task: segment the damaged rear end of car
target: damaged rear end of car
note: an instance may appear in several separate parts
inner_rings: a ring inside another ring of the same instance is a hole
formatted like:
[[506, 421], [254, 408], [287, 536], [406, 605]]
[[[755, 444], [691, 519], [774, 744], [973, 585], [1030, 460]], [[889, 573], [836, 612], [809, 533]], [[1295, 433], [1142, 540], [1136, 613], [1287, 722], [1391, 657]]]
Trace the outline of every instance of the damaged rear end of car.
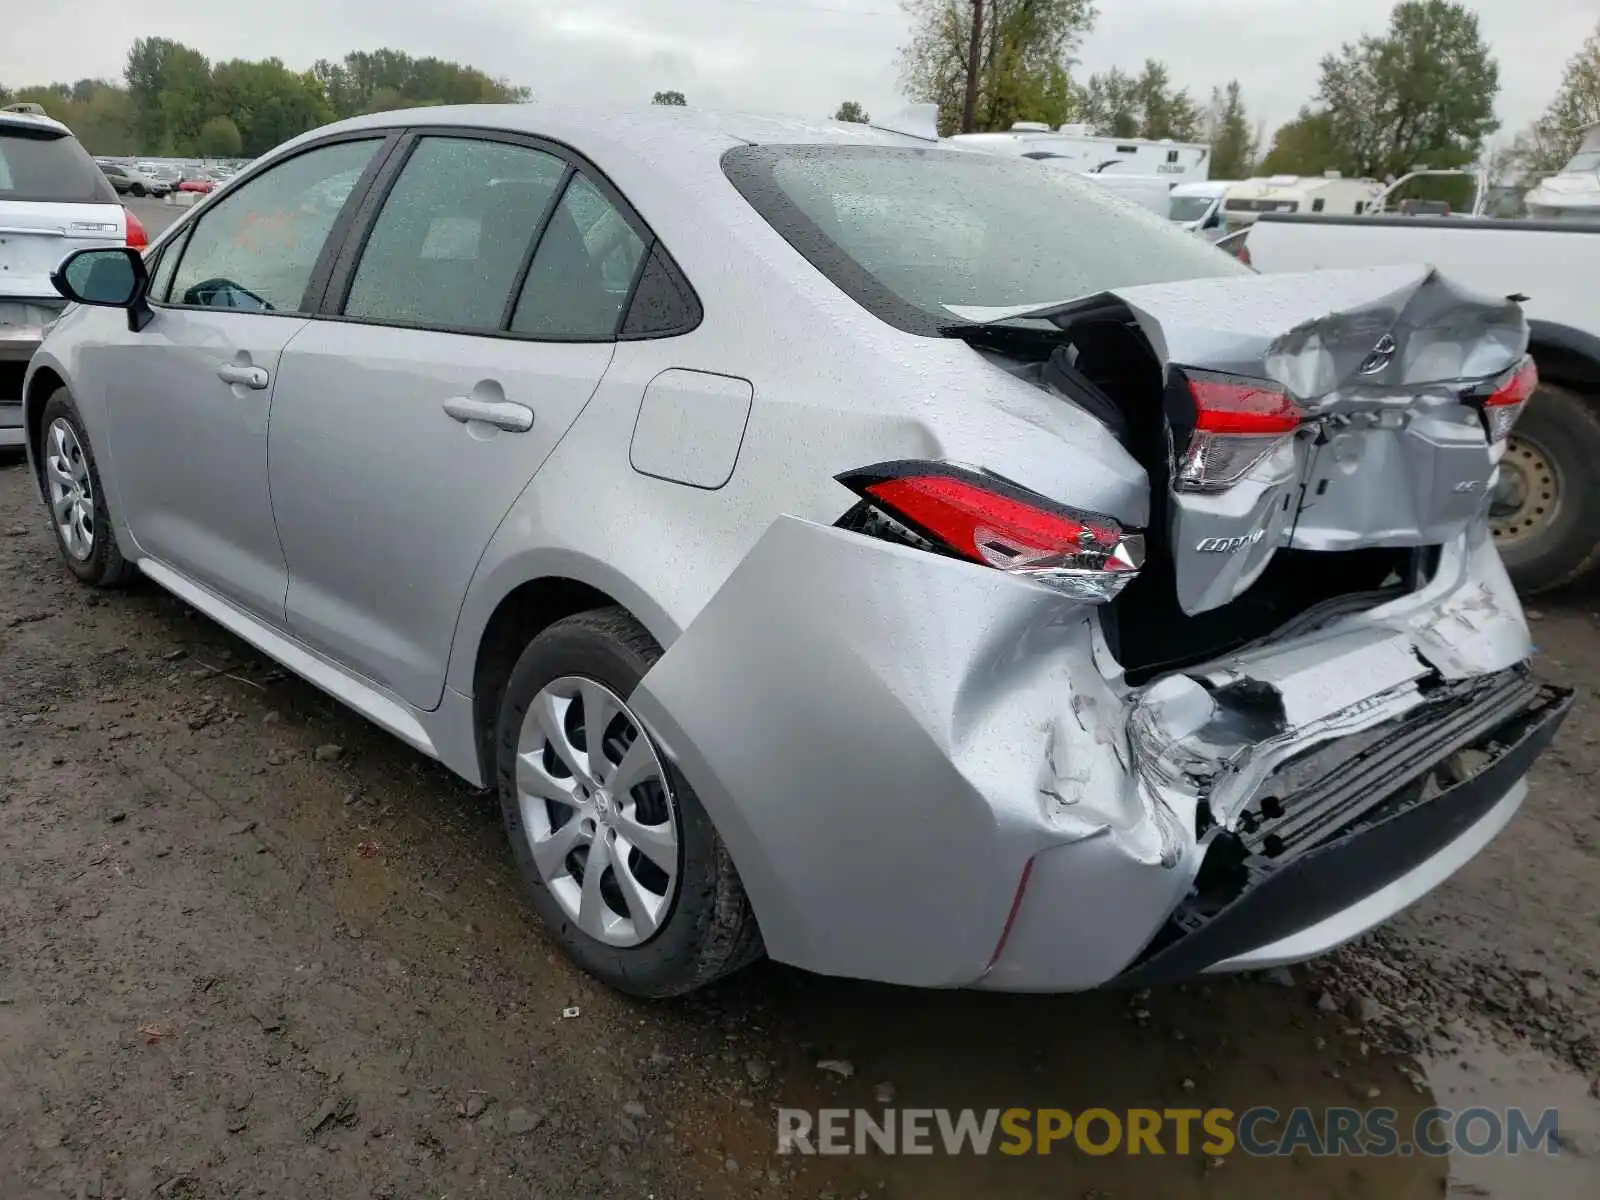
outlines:
[[833, 526], [781, 517], [646, 678], [634, 703], [705, 802], [738, 866], [773, 957], [818, 971], [921, 985], [1057, 991], [1273, 965], [1322, 953], [1386, 919], [1456, 871], [1507, 823], [1525, 794], [1524, 776], [1564, 719], [1572, 697], [1531, 677], [1527, 624], [1488, 536], [1484, 507], [1507, 435], [1533, 385], [1525, 322], [1515, 302], [1467, 294], [1424, 267], [1291, 276], [1210, 278], [1112, 290], [1057, 305], [951, 309], [946, 330], [1006, 374], [1095, 419], [1100, 440], [1062, 453], [1129, 456], [1148, 478], [1148, 520], [1132, 522], [974, 461], [886, 460], [838, 473], [854, 498]]

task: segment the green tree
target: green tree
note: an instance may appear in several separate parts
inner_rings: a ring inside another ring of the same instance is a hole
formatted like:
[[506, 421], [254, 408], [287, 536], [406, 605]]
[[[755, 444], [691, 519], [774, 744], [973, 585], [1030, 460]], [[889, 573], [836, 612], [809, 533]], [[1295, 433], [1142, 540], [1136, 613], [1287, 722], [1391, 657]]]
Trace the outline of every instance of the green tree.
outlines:
[[670, 90], [657, 91], [652, 98], [652, 104], [667, 106], [686, 106], [686, 99], [682, 91]]
[[[1093, 0], [984, 0], [981, 25], [977, 28], [978, 61], [973, 130], [1004, 130], [1020, 119], [1058, 124], [1072, 117], [1075, 100], [1069, 71], [1077, 62], [1072, 56], [1083, 36], [1093, 28], [1096, 12]], [[974, 7], [970, 0], [901, 0], [913, 24], [912, 40], [902, 49], [900, 66], [902, 89], [911, 100], [938, 105], [940, 133], [948, 135], [963, 128], [974, 24]]]
[[1078, 106], [1078, 114], [1081, 120], [1091, 125], [1099, 135], [1131, 139], [1142, 135], [1143, 115], [1138, 90], [1138, 81], [1118, 68], [1112, 68], [1106, 72], [1090, 76]]
[[9, 102], [26, 101], [41, 104], [49, 115], [67, 125], [90, 152], [99, 155], [120, 155], [133, 153], [138, 147], [133, 128], [133, 111], [129, 94], [125, 89], [105, 81], [85, 79], [71, 85], [61, 83], [17, 89]]
[[1540, 173], [1557, 171], [1571, 159], [1579, 144], [1583, 127], [1600, 121], [1600, 23], [1567, 63], [1556, 95], [1533, 126], [1518, 136], [1507, 159], [1507, 168], [1518, 173]]
[[1481, 35], [1477, 15], [1458, 0], [1402, 0], [1392, 11], [1385, 36], [1366, 35], [1323, 59], [1315, 106], [1326, 114], [1339, 159], [1331, 165], [1347, 174], [1381, 179], [1401, 175], [1419, 166], [1456, 167], [1472, 163], [1481, 155], [1484, 139], [1499, 126], [1492, 109], [1499, 86], [1498, 66]]
[[311, 72], [336, 117], [436, 104], [510, 103], [527, 101], [530, 89], [491, 77], [476, 68], [432, 57], [416, 59], [401, 51], [381, 47], [374, 51], [353, 51], [338, 63], [318, 59]]
[[1252, 173], [1259, 153], [1258, 137], [1249, 123], [1238, 80], [1230, 80], [1225, 88], [1214, 88], [1207, 116], [1207, 139], [1211, 149], [1210, 175], [1217, 179], [1244, 179]]
[[1153, 139], [1168, 139], [1190, 142], [1201, 140], [1205, 116], [1192, 100], [1185, 89], [1178, 89], [1172, 85], [1167, 67], [1157, 60], [1150, 59], [1146, 62], [1136, 85], [1136, 92], [1143, 112], [1142, 137]]
[[234, 158], [242, 156], [243, 146], [241, 134], [234, 122], [226, 116], [215, 116], [206, 121], [201, 128], [196, 140], [196, 152], [204, 158]]
[[210, 68], [207, 59], [198, 52], [168, 38], [138, 38], [129, 49], [124, 73], [132, 103], [134, 131], [140, 150], [145, 153], [188, 153], [207, 115], [210, 84]]
[[270, 58], [258, 61], [234, 60], [219, 64], [213, 69], [208, 110], [212, 115], [227, 118], [238, 130], [244, 156], [254, 157], [299, 134], [329, 122], [335, 114], [313, 72], [298, 74], [289, 70], [279, 59]]
[[1136, 78], [1114, 67], [1104, 74], [1090, 76], [1079, 106], [1079, 116], [1102, 136], [1197, 141], [1202, 138], [1206, 118], [1185, 90], [1173, 87], [1166, 65], [1150, 58]]
[[841, 104], [833, 119], [840, 122], [870, 124], [870, 116], [858, 101], [848, 100]]
[[1277, 130], [1271, 147], [1259, 166], [1260, 173], [1268, 175], [1319, 175], [1329, 169], [1335, 169], [1342, 160], [1342, 151], [1336, 140], [1332, 121], [1327, 113], [1302, 107], [1297, 117]]

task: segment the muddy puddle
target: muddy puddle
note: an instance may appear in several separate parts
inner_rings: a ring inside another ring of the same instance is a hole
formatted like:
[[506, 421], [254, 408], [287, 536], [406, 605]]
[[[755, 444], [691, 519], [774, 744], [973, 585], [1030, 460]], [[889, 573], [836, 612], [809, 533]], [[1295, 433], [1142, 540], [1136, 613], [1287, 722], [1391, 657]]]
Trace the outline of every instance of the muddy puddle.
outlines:
[[[1531, 1048], [1511, 1049], [1469, 1036], [1454, 1051], [1423, 1063], [1436, 1104], [1461, 1114], [1478, 1107], [1496, 1115], [1520, 1109], [1531, 1129], [1538, 1133], [1545, 1113], [1553, 1110], [1558, 1117], [1545, 1128], [1557, 1130], [1554, 1148], [1541, 1136], [1537, 1145], [1515, 1155], [1458, 1153], [1450, 1157], [1450, 1195], [1516, 1198], [1520, 1200], [1561, 1200], [1594, 1195], [1600, 1190], [1600, 1106], [1582, 1077]], [[1474, 1119], [1466, 1140], [1487, 1139], [1492, 1135], [1491, 1117]]]

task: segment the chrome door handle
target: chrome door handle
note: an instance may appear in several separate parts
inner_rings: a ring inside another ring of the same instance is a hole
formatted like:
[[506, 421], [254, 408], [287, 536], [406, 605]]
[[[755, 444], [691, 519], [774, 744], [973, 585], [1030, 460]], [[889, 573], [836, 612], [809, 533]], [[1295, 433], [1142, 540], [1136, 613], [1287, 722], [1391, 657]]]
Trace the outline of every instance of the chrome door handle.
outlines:
[[225, 383], [242, 386], [256, 390], [267, 389], [270, 379], [268, 371], [262, 367], [233, 363], [225, 363], [218, 366], [216, 375]]
[[510, 432], [525, 432], [531, 430], [534, 423], [534, 413], [529, 407], [517, 403], [504, 401], [487, 401], [469, 395], [453, 397], [443, 403], [444, 411], [455, 420], [464, 424], [471, 422], [482, 422]]

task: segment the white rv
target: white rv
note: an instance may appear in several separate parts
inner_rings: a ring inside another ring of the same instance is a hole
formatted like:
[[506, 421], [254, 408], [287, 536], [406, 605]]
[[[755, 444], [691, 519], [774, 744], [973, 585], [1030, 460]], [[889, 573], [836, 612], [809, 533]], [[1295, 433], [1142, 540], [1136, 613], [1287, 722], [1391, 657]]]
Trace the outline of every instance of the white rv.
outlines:
[[1086, 125], [1063, 125], [1054, 130], [1041, 123], [1019, 122], [1009, 132], [958, 134], [947, 140], [952, 144], [985, 151], [1044, 160], [1063, 160], [1081, 174], [1129, 174], [1162, 177], [1174, 183], [1206, 180], [1209, 172], [1210, 148], [1205, 144], [1098, 137]]
[[1330, 215], [1361, 215], [1386, 190], [1384, 184], [1368, 179], [1346, 179], [1336, 172], [1329, 172], [1324, 175], [1306, 177], [1283, 175], [1254, 178], [1230, 185], [1224, 193], [1223, 212], [1228, 228], [1236, 230], [1252, 224], [1261, 213], [1314, 213]]
[[1582, 138], [1575, 156], [1557, 174], [1547, 177], [1524, 195], [1524, 205], [1530, 218], [1540, 220], [1566, 220], [1600, 222], [1600, 121], [1584, 127]]

